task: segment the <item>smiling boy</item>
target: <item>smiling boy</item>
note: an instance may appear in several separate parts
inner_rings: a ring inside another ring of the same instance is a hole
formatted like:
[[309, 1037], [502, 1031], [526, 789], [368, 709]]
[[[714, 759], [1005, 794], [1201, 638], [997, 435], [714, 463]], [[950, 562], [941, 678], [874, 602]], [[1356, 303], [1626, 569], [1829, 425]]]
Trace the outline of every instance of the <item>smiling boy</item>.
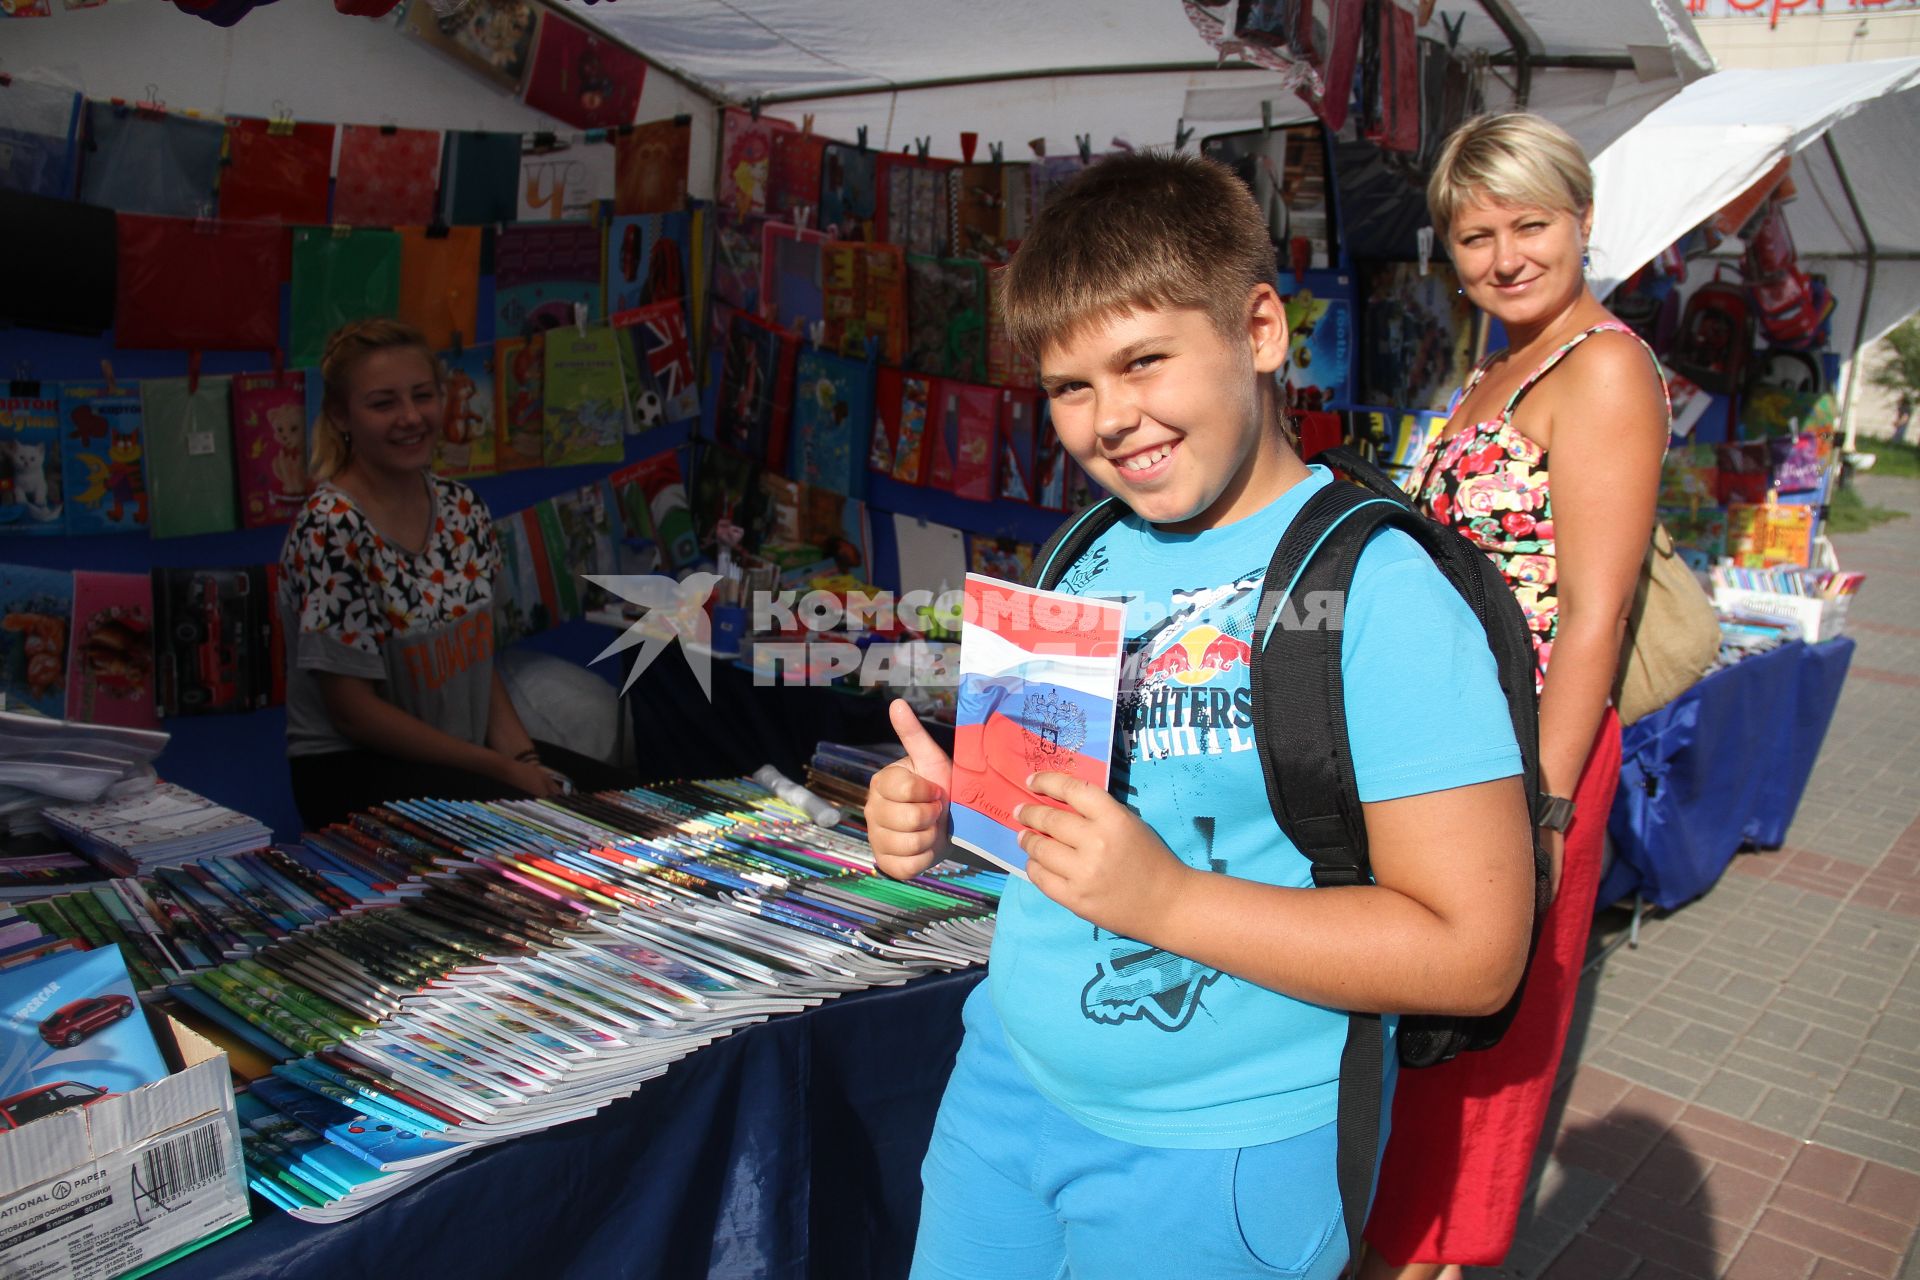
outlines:
[[[1031, 881], [1011, 880], [1001, 906], [988, 977], [967, 1003], [966, 1034], [927, 1156], [915, 1277], [1336, 1276], [1348, 1260], [1335, 1174], [1337, 1081], [1348, 1012], [1485, 1014], [1502, 1006], [1523, 969], [1531, 916], [1531, 838], [1513, 733], [1486, 639], [1465, 604], [1408, 536], [1386, 530], [1367, 543], [1342, 612], [1341, 658], [1348, 731], [1375, 879], [1371, 885], [1312, 889], [1309, 864], [1274, 823], [1251, 730], [1250, 643], [1267, 566], [1282, 533], [1329, 474], [1301, 463], [1280, 425], [1278, 385], [1289, 343], [1266, 227], [1245, 188], [1223, 167], [1194, 157], [1143, 154], [1103, 161], [1054, 196], [1006, 272], [1003, 304], [1010, 336], [1037, 358], [1062, 444], [1131, 513], [1105, 532], [1062, 580], [1073, 592], [1128, 601], [1127, 648], [1109, 791], [1049, 772], [1028, 787], [1066, 807], [1023, 806]], [[901, 703], [893, 716], [909, 758], [876, 775], [865, 815], [880, 868], [905, 878], [947, 855], [947, 759]]]

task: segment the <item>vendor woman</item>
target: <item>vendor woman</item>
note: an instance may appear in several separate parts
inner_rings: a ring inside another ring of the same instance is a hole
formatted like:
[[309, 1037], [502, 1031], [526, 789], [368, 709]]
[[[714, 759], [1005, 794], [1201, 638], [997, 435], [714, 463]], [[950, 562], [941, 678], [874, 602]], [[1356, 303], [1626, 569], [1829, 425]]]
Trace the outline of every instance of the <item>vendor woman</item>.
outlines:
[[304, 822], [314, 830], [376, 804], [410, 798], [485, 799], [552, 796], [572, 786], [589, 791], [632, 784], [616, 770], [583, 755], [531, 739], [494, 668], [493, 581], [501, 560], [487, 507], [466, 485], [431, 474], [430, 465], [442, 420], [442, 371], [420, 332], [399, 321], [374, 319], [351, 323], [331, 335], [322, 358], [323, 410], [313, 432], [311, 473], [317, 486], [288, 533], [281, 557], [280, 610], [286, 642], [288, 756], [293, 793]]

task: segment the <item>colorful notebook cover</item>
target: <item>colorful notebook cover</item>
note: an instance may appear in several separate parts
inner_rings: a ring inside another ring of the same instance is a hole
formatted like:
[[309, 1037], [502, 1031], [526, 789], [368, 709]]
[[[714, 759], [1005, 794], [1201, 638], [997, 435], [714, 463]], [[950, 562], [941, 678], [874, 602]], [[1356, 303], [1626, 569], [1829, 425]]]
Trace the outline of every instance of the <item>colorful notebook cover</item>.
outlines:
[[864, 496], [866, 468], [861, 464], [867, 442], [861, 433], [871, 430], [873, 418], [872, 368], [868, 364], [809, 347], [797, 360], [794, 417], [794, 476], [804, 483], [854, 497]]
[[1036, 430], [1039, 397], [1037, 393], [1008, 389], [1001, 392], [1001, 428], [998, 453], [999, 458], [997, 494], [1002, 499], [1032, 504], [1035, 496], [1034, 477]]
[[907, 366], [926, 373], [984, 382], [987, 376], [986, 343], [986, 280], [983, 266], [978, 261], [910, 255], [906, 258], [909, 281], [908, 291], [909, 314]]
[[[391, 230], [371, 228], [296, 228], [293, 233], [289, 363], [301, 367], [318, 367], [329, 335], [346, 322], [373, 316], [393, 316], [399, 305], [402, 250], [400, 237]], [[425, 222], [432, 218], [430, 207], [426, 216], [416, 221]]]
[[233, 429], [239, 485], [240, 516], [243, 527], [251, 529], [289, 522], [301, 507], [309, 490], [305, 462], [305, 386], [302, 372], [281, 374], [248, 374], [235, 376], [232, 387]]
[[519, 134], [478, 131], [448, 133], [440, 205], [445, 222], [454, 225], [483, 226], [513, 221], [518, 211], [518, 184], [521, 141]]
[[157, 728], [160, 724], [155, 710], [153, 609], [151, 579], [145, 573], [110, 573], [81, 570], [73, 575], [72, 620], [67, 662], [68, 686], [65, 716], [68, 720], [140, 728]]
[[995, 496], [996, 443], [1000, 396], [996, 388], [956, 383], [946, 383], [947, 394], [957, 397], [957, 421], [954, 468], [951, 489], [955, 496], [972, 501], [991, 502]]
[[683, 298], [691, 272], [692, 215], [684, 211], [615, 217], [610, 227], [606, 256], [605, 288], [609, 316], [663, 300]]
[[495, 613], [499, 644], [506, 645], [546, 629], [553, 624], [553, 617], [541, 598], [532, 548], [529, 544], [523, 520], [524, 512], [495, 522], [495, 534], [499, 546], [501, 567], [495, 586]]
[[692, 125], [690, 117], [684, 116], [637, 125], [619, 134], [616, 140], [616, 173], [615, 212], [620, 215], [661, 214], [679, 212], [686, 202], [691, 147]]
[[1739, 566], [1763, 568], [1778, 564], [1811, 565], [1818, 510], [1814, 506], [1779, 503], [1735, 504], [1727, 508], [1727, 553]]
[[610, 575], [618, 572], [609, 508], [611, 495], [606, 480], [558, 495], [541, 505], [552, 507], [559, 539], [550, 541], [550, 548], [579, 597], [582, 610], [595, 610], [612, 602], [604, 589], [583, 580], [586, 575]]
[[1287, 406], [1314, 411], [1350, 402], [1353, 355], [1356, 349], [1351, 298], [1316, 296], [1313, 289], [1302, 287], [1284, 300], [1289, 332], [1289, 363], [1284, 371]]
[[442, 433], [436, 449], [434, 469], [437, 474], [452, 477], [491, 475], [496, 471], [496, 435], [494, 349], [476, 347], [441, 355], [447, 378], [444, 396]]
[[[922, 484], [926, 473], [926, 436], [932, 428], [929, 419], [933, 409], [931, 399], [934, 380], [913, 374], [905, 374], [900, 377], [901, 396], [890, 407], [898, 425], [890, 432], [893, 478], [906, 483]], [[876, 435], [880, 426], [876, 422]]]
[[506, 472], [542, 465], [544, 425], [543, 392], [545, 361], [545, 334], [536, 333], [532, 338], [503, 340], [495, 345], [496, 470]]
[[645, 58], [549, 11], [540, 25], [535, 53], [522, 92], [527, 106], [582, 129], [607, 129], [631, 124], [638, 109], [647, 68]]
[[791, 221], [797, 212], [804, 210], [810, 215], [817, 212], [821, 199], [822, 164], [828, 141], [822, 136], [807, 132], [783, 132], [773, 136], [767, 205], [769, 215]]
[[73, 577], [69, 571], [0, 564], [0, 691], [5, 693], [9, 706], [24, 705], [49, 717], [61, 718], [65, 710], [67, 683], [66, 663], [73, 602]]
[[767, 212], [769, 175], [775, 134], [793, 131], [792, 122], [764, 115], [756, 117], [748, 110], [738, 107], [728, 107], [723, 114], [720, 165], [717, 186], [717, 202], [722, 209], [740, 217], [763, 215]]
[[549, 331], [545, 336], [543, 460], [546, 467], [622, 461], [628, 406], [615, 331], [603, 326], [581, 330], [571, 325]]
[[817, 488], [765, 471], [760, 476], [761, 489], [770, 502], [769, 524], [758, 553], [779, 567], [782, 587], [804, 587], [816, 578], [849, 576], [865, 582], [872, 578], [870, 522], [865, 504], [827, 489]]
[[905, 258], [897, 245], [835, 242], [822, 246], [822, 284], [825, 324], [821, 345], [854, 359], [867, 359], [870, 340], [877, 343], [880, 362], [900, 366], [907, 350], [907, 299]]
[[673, 297], [615, 314], [609, 321], [622, 336], [624, 366], [638, 376], [629, 390], [642, 426], [689, 421], [699, 416], [700, 405], [683, 299]]
[[237, 528], [236, 479], [229, 413], [230, 378], [202, 377], [196, 390], [186, 378], [144, 380], [141, 384], [151, 531], [156, 538], [231, 531]]
[[1103, 789], [1108, 785], [1113, 726], [1120, 673], [1125, 610], [1120, 604], [1054, 592], [1043, 592], [970, 573], [966, 579], [953, 764], [951, 813], [953, 842], [1023, 877], [1028, 859], [1017, 841], [1026, 828], [1013, 817], [1022, 804], [1064, 806], [1026, 790], [1026, 779], [1035, 772], [1064, 772]]
[[602, 257], [600, 231], [591, 224], [564, 223], [547, 225], [513, 225], [501, 229], [495, 239], [495, 339], [500, 340], [527, 336], [574, 321], [575, 303], [587, 303], [589, 323], [601, 314]]
[[331, 169], [337, 131], [332, 123], [288, 123], [284, 125], [263, 119], [228, 119], [225, 143], [227, 152], [219, 180], [219, 208], [221, 219], [242, 221], [260, 220], [294, 224], [324, 224], [328, 221]]
[[0, 973], [0, 1087], [8, 1096], [13, 1114], [38, 1116], [88, 1104], [108, 1094], [124, 1094], [165, 1078], [169, 1072], [144, 1017], [120, 947], [109, 945], [82, 952], [53, 955]]
[[596, 202], [613, 197], [616, 179], [616, 157], [614, 149], [604, 141], [590, 142], [572, 134], [573, 142], [548, 143], [549, 134], [528, 136], [521, 156], [517, 221], [524, 223], [557, 222], [590, 224]]
[[434, 220], [441, 163], [441, 136], [438, 131], [348, 124], [341, 127], [330, 220], [336, 224], [383, 227], [429, 224]]
[[716, 440], [777, 469], [785, 469], [781, 451], [791, 404], [784, 393], [791, 384], [782, 380], [783, 370], [790, 373], [792, 363], [791, 342], [782, 332], [741, 312], [731, 318], [723, 361], [715, 425]]
[[62, 383], [60, 401], [62, 477], [67, 532], [77, 534], [140, 532], [147, 528], [148, 513], [140, 398], [134, 386], [110, 386], [99, 381]]
[[877, 211], [877, 180], [878, 154], [865, 148], [833, 143], [823, 150], [818, 227], [835, 233], [843, 240], [853, 241], [865, 239], [873, 227]]
[[402, 254], [398, 316], [419, 329], [435, 349], [461, 346], [478, 339], [477, 303], [482, 255], [482, 230], [478, 227], [401, 228]]
[[57, 536], [65, 532], [60, 413], [60, 401], [52, 397], [11, 397], [0, 400], [0, 469], [8, 483], [0, 491], [0, 535]]
[[272, 697], [271, 615], [273, 611], [265, 566], [212, 569], [157, 568], [152, 571], [152, 592], [155, 615], [157, 702], [161, 715], [193, 715], [245, 711], [268, 705]]
[[950, 175], [955, 167], [949, 162], [888, 155], [881, 160], [882, 208], [885, 229], [884, 240], [901, 245], [909, 254], [944, 255], [950, 251], [950, 238], [953, 229]]
[[613, 473], [609, 478], [624, 525], [624, 537], [648, 539], [657, 545], [663, 567], [672, 571], [692, 565], [698, 558], [698, 544], [677, 453], [667, 452], [634, 463]]

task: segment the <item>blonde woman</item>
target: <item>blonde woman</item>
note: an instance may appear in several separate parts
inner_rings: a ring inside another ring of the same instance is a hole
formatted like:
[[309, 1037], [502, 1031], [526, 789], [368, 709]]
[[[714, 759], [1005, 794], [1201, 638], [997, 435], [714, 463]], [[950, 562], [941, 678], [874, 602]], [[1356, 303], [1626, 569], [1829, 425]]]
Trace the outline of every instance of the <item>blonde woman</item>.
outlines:
[[438, 361], [418, 330], [398, 321], [375, 319], [348, 324], [330, 337], [323, 356], [324, 410], [315, 427], [310, 470], [316, 485], [294, 522], [282, 549], [279, 601], [286, 643], [288, 754], [294, 797], [304, 821], [314, 830], [374, 804], [417, 797], [490, 798], [555, 795], [572, 782], [590, 790], [622, 785], [625, 780], [596, 760], [531, 740], [494, 669], [492, 594], [499, 556], [487, 507], [466, 485], [432, 475], [430, 464], [442, 417], [442, 380]]
[[1669, 420], [1663, 378], [1648, 349], [1588, 290], [1583, 267], [1594, 214], [1592, 174], [1577, 142], [1536, 115], [1508, 113], [1469, 120], [1448, 139], [1428, 187], [1430, 214], [1469, 300], [1502, 322], [1510, 345], [1484, 361], [1461, 391], [1446, 428], [1416, 465], [1412, 483], [1417, 503], [1484, 549], [1503, 573], [1529, 620], [1538, 668], [1542, 786], [1551, 797], [1539, 819], [1550, 854], [1556, 898], [1545, 919], [1516, 1020], [1498, 1047], [1399, 1077], [1390, 1140], [1367, 1233], [1371, 1249], [1363, 1280], [1458, 1275], [1458, 1265], [1498, 1265], [1511, 1241], [1564, 1043], [1594, 907], [1604, 831], [1619, 766], [1619, 725], [1608, 701], [1652, 521]]

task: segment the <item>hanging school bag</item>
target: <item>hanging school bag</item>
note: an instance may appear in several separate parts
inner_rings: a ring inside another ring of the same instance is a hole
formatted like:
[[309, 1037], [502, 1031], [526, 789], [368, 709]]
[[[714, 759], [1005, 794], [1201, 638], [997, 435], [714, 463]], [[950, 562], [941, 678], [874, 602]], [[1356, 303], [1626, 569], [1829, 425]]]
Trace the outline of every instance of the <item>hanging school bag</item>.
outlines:
[[[1250, 668], [1256, 749], [1276, 823], [1310, 862], [1316, 887], [1371, 883], [1368, 843], [1346, 729], [1341, 664], [1342, 631], [1335, 625], [1279, 625], [1297, 614], [1292, 603], [1327, 591], [1345, 599], [1361, 552], [1374, 531], [1392, 526], [1412, 536], [1480, 620], [1492, 651], [1520, 753], [1527, 801], [1537, 820], [1541, 813], [1534, 653], [1521, 607], [1489, 558], [1461, 535], [1422, 515], [1392, 480], [1349, 449], [1336, 447], [1315, 458], [1343, 477], [1313, 494], [1275, 548], [1264, 582], [1287, 584], [1284, 591], [1264, 589], [1252, 633], [1263, 638]], [[1340, 1064], [1337, 1119], [1337, 1172], [1350, 1247], [1357, 1250], [1378, 1159], [1384, 1039], [1379, 1014], [1352, 1012]], [[1402, 1065], [1423, 1068], [1497, 1043], [1517, 1013], [1524, 980], [1501, 1011], [1486, 1016], [1411, 1015], [1400, 1018], [1396, 1052]], [[1128, 512], [1119, 500], [1109, 497], [1061, 526], [1036, 558], [1033, 585], [1050, 590], [1098, 539]], [[1549, 901], [1548, 857], [1536, 838], [1534, 940]]]
[[1686, 302], [1681, 325], [1668, 364], [1707, 391], [1729, 396], [1741, 385], [1745, 362], [1753, 345], [1754, 329], [1753, 313], [1745, 291], [1736, 283], [1719, 280], [1717, 268], [1715, 279], [1699, 286]]

